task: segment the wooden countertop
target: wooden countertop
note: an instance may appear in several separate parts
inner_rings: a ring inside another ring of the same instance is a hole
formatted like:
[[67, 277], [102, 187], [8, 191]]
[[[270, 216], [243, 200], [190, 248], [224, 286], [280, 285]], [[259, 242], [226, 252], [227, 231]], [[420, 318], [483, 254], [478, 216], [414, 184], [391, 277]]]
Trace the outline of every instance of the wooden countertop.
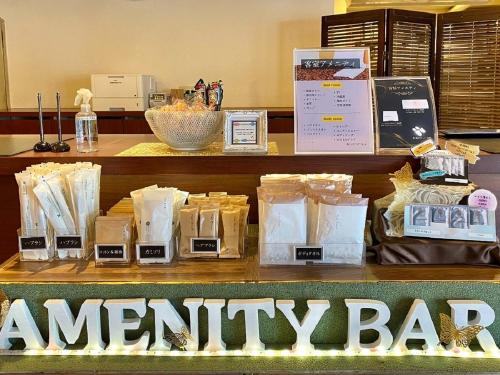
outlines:
[[[99, 151], [85, 154], [76, 152], [74, 140], [67, 141], [71, 147], [71, 152], [57, 154], [51, 153], [37, 153], [30, 151], [7, 157], [0, 157], [0, 175], [11, 175], [33, 164], [50, 161], [72, 163], [78, 161], [90, 161], [102, 165], [104, 174], [128, 174], [132, 175], [143, 174], [218, 174], [222, 171], [226, 174], [304, 173], [323, 173], [378, 174], [391, 173], [399, 169], [406, 161], [417, 166], [417, 160], [409, 155], [293, 155], [293, 134], [269, 134], [269, 141], [276, 142], [279, 150], [279, 155], [222, 155], [218, 154], [206, 156], [153, 156], [141, 157], [115, 156], [119, 153], [139, 143], [159, 142], [154, 135], [120, 134], [105, 134], [99, 136]], [[500, 174], [500, 154], [483, 154], [480, 163], [470, 166], [469, 170], [470, 174]]]
[[96, 268], [93, 260], [74, 262], [69, 261], [37, 262], [21, 262], [16, 254], [0, 266], [0, 283], [93, 283], [97, 282], [112, 283], [228, 283], [253, 282], [261, 283], [274, 282], [298, 282], [302, 281], [341, 282], [449, 281], [490, 282], [500, 283], [500, 268], [471, 266], [386, 266], [374, 264], [374, 258], [369, 258], [366, 267], [350, 267], [334, 265], [296, 266], [273, 266], [259, 267], [257, 252], [257, 239], [251, 236], [248, 258], [239, 260], [179, 260], [167, 266], [138, 266], [133, 264], [129, 267], [102, 267]]

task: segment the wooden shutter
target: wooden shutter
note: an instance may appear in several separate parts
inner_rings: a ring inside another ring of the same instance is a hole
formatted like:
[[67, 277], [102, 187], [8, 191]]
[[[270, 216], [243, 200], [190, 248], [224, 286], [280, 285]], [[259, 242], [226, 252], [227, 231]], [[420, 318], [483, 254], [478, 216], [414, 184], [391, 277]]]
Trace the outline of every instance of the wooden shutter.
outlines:
[[436, 15], [428, 13], [390, 9], [383, 9], [379, 10], [355, 12], [340, 15], [324, 16], [322, 20], [322, 47], [370, 47], [371, 68], [373, 76], [403, 76], [407, 75], [420, 76], [430, 76], [432, 81], [434, 74], [435, 25]]
[[434, 74], [433, 70], [434, 64], [435, 34], [435, 28], [436, 18], [435, 14], [420, 12], [397, 10], [389, 10], [388, 21], [388, 41], [387, 76], [430, 76], [432, 82]]
[[458, 13], [449, 13], [438, 16], [438, 34], [437, 41], [438, 45], [436, 79], [438, 86], [439, 99], [438, 103], [440, 128], [481, 127], [500, 128], [500, 7], [490, 7], [470, 10]]
[[370, 51], [371, 71], [373, 76], [384, 76], [385, 27], [386, 10], [369, 11], [357, 12], [339, 15], [322, 16], [322, 38], [321, 43], [322, 47], [336, 47], [340, 48], [357, 47], [369, 47]]
[[5, 48], [6, 48], [5, 39], [5, 31], [4, 22], [0, 17], [0, 110], [4, 110], [8, 108], [8, 91], [7, 68], [7, 62]]

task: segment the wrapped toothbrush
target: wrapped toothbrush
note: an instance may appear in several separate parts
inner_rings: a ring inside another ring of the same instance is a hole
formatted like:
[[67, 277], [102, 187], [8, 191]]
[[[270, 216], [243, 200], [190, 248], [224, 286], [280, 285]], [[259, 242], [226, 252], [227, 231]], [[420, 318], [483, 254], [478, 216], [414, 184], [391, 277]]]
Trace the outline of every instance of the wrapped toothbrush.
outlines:
[[16, 179], [18, 183], [21, 212], [21, 224], [20, 237], [35, 236], [46, 239], [47, 248], [27, 251], [21, 251], [23, 260], [51, 260], [54, 255], [54, 244], [60, 259], [79, 259], [89, 256], [93, 247], [95, 218], [99, 215], [99, 206], [100, 180], [101, 166], [90, 163], [61, 164], [50, 162], [31, 166], [21, 173], [16, 174]]

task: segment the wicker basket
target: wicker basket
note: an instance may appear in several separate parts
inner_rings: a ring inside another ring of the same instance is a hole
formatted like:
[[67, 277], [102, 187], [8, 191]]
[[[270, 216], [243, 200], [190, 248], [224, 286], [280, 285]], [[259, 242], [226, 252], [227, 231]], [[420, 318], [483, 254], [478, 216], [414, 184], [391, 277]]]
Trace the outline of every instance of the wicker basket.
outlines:
[[173, 149], [187, 151], [201, 150], [209, 146], [222, 133], [223, 123], [223, 113], [219, 111], [165, 112], [154, 109], [148, 109], [145, 114], [146, 119], [151, 129], [156, 137]]

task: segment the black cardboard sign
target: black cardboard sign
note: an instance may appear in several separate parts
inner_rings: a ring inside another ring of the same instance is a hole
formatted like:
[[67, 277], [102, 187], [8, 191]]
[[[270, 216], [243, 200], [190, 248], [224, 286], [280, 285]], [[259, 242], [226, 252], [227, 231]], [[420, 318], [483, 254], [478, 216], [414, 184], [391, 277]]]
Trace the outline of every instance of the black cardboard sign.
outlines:
[[82, 249], [82, 240], [81, 236], [56, 236], [56, 248], [59, 249]]
[[125, 257], [125, 248], [124, 250], [125, 245], [96, 245], [96, 252], [97, 258], [102, 259], [124, 259]]
[[166, 256], [166, 246], [164, 245], [138, 245], [139, 249], [139, 257], [142, 259], [150, 259], [165, 258]]
[[323, 261], [323, 246], [295, 246], [294, 249], [295, 260], [300, 261]]
[[213, 253], [218, 254], [220, 251], [220, 238], [191, 238], [191, 253], [201, 253], [206, 254]]
[[20, 244], [21, 250], [35, 250], [46, 249], [47, 247], [46, 238], [42, 236], [38, 236], [36, 237], [20, 237]]

